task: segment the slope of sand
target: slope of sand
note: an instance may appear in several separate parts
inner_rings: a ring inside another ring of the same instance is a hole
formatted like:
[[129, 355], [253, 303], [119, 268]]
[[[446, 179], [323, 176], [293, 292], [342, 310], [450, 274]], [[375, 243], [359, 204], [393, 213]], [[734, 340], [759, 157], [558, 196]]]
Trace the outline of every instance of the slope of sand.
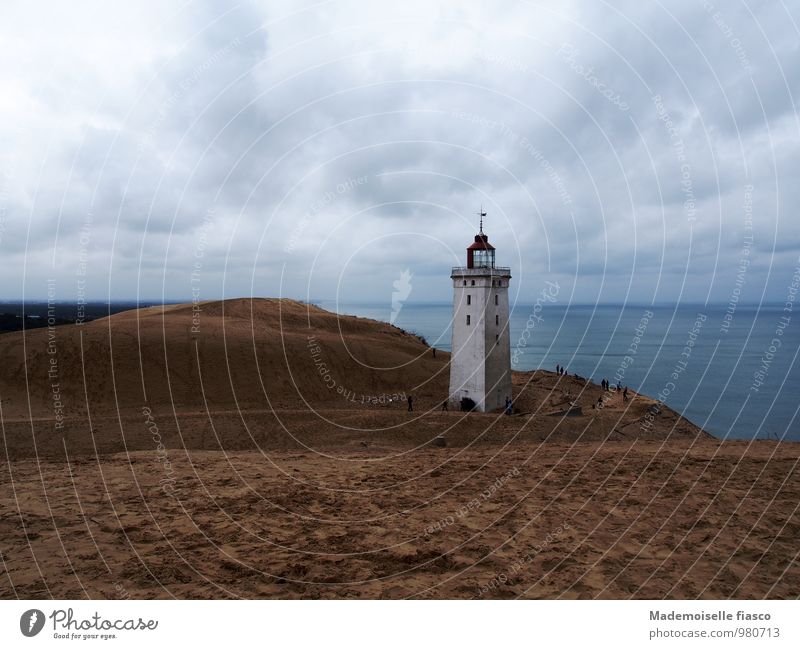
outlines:
[[[444, 359], [434, 362], [418, 339], [391, 325], [353, 317], [341, 317], [316, 307], [289, 300], [267, 299], [239, 299], [190, 305], [170, 305], [123, 312], [79, 326], [66, 326], [0, 335], [0, 387], [5, 417], [53, 417], [51, 367], [55, 364], [65, 414], [72, 417], [86, 415], [87, 409], [94, 415], [140, 412], [142, 406], [187, 412], [231, 408], [295, 408], [306, 400], [316, 405], [347, 406], [347, 402], [319, 374], [321, 363], [340, 385], [357, 394], [387, 393], [415, 385], [424, 394], [446, 388], [447, 381], [435, 372], [444, 367]], [[321, 353], [313, 355], [314, 341], [318, 341]]]
[[[650, 417], [655, 402], [632, 392], [630, 401], [577, 378], [541, 371], [514, 374], [515, 416], [439, 411], [447, 390], [447, 354], [433, 352], [417, 338], [386, 324], [334, 314], [286, 300], [235, 300], [219, 303], [162, 307], [123, 313], [90, 324], [0, 335], [0, 398], [3, 432], [0, 502], [0, 597], [795, 597], [800, 593], [797, 444], [719, 442], [666, 407]], [[414, 394], [414, 413], [406, 413], [406, 394]], [[575, 405], [581, 408], [580, 416], [558, 414]], [[53, 383], [58, 382], [59, 411], [54, 409]], [[55, 355], [58, 376], [47, 375]], [[591, 408], [602, 396], [604, 408]]]
[[[543, 371], [514, 374], [514, 387], [518, 416], [510, 419], [487, 415], [427, 420], [423, 426], [409, 425], [405, 397], [412, 394], [417, 412], [437, 413], [448, 392], [449, 354], [433, 352], [416, 337], [388, 324], [360, 318], [341, 316], [291, 300], [242, 299], [196, 305], [174, 305], [129, 311], [83, 325], [0, 335], [0, 392], [5, 444], [1, 452], [12, 458], [36, 455], [46, 457], [93, 453], [152, 450], [154, 421], [162, 443], [175, 448], [240, 450], [339, 447], [362, 442], [363, 432], [391, 431], [390, 443], [413, 447], [445, 432], [456, 445], [478, 438], [491, 444], [510, 438], [576, 440], [694, 437], [705, 433], [666, 407], [649, 428], [641, 425], [654, 401], [641, 395], [624, 404], [621, 395], [602, 392], [597, 385]], [[582, 406], [584, 415], [577, 418], [552, 416], [571, 401]], [[609, 397], [603, 410], [591, 409], [600, 396]]]

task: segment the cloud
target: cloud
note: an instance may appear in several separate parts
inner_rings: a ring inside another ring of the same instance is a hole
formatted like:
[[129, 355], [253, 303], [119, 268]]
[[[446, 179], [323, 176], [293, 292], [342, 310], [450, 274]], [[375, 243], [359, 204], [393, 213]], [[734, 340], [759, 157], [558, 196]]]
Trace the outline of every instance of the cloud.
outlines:
[[57, 277], [62, 300], [74, 296], [77, 261], [88, 254], [89, 297], [187, 299], [191, 294], [191, 271], [200, 261], [202, 299], [252, 294], [387, 300], [394, 280], [407, 268], [414, 277], [414, 299], [450, 299], [449, 272], [473, 237], [480, 204], [489, 211], [486, 228], [503, 264], [512, 266], [523, 302], [537, 293], [545, 279], [556, 279], [576, 301], [726, 300], [743, 244], [746, 188], [752, 185], [754, 246], [745, 297], [781, 299], [800, 252], [796, 186], [798, 47], [789, 10], [778, 2], [716, 7], [710, 1], [646, 5], [630, 1], [614, 8], [587, 2], [495, 6], [473, 3], [412, 1], [395, 6], [353, 0], [298, 8], [296, 3], [250, 2], [224, 8], [208, 2], [36, 7], [22, 1], [4, 9], [0, 42], [20, 64], [4, 67], [0, 117], [0, 248], [7, 267], [2, 298], [44, 297], [48, 277]]

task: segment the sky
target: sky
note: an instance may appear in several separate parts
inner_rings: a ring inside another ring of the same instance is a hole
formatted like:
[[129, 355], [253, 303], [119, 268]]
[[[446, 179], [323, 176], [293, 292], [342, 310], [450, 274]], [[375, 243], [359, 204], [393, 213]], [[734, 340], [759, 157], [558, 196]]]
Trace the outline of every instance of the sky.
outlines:
[[253, 296], [390, 302], [396, 281], [405, 278], [411, 302], [451, 300], [450, 267], [463, 264], [484, 209], [484, 229], [497, 249], [497, 264], [512, 267], [512, 300], [531, 303], [549, 282], [559, 284], [559, 301], [581, 303], [784, 302], [800, 267], [800, 121], [796, 112], [800, 91], [800, 5], [783, 1], [612, 2], [360, 1], [201, 2], [4, 2], [0, 14], [0, 49], [4, 58], [0, 99], [0, 299], [188, 301]]

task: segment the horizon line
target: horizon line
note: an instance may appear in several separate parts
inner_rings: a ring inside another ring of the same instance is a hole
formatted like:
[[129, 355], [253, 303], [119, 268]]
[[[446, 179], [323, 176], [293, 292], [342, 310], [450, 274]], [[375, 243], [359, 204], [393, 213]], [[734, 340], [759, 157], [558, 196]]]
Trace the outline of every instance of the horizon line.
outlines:
[[[682, 306], [730, 306], [730, 302], [703, 301], [669, 301], [649, 302], [632, 300], [627, 302], [615, 301], [581, 302], [577, 301], [563, 303], [557, 306], [615, 306], [660, 307], [681, 305]], [[242, 299], [286, 299], [309, 304], [315, 304], [321, 302], [331, 302], [356, 305], [377, 305], [391, 302], [391, 300], [342, 300], [335, 298], [301, 298], [285, 296], [240, 296], [203, 299], [198, 302], [228, 301]], [[194, 302], [192, 297], [186, 298], [116, 298], [112, 300], [95, 299], [84, 300], [79, 304], [86, 305], [143, 304], [160, 305], [190, 304]], [[46, 298], [16, 299], [0, 298], [0, 304], [46, 304], [51, 301]], [[403, 305], [452, 305], [452, 299], [407, 301]], [[759, 302], [739, 301], [736, 306], [771, 306], [784, 304], [783, 300], [766, 300]], [[78, 300], [52, 300], [53, 305], [79, 305]], [[530, 302], [519, 300], [511, 305], [525, 305], [536, 304], [535, 300]]]

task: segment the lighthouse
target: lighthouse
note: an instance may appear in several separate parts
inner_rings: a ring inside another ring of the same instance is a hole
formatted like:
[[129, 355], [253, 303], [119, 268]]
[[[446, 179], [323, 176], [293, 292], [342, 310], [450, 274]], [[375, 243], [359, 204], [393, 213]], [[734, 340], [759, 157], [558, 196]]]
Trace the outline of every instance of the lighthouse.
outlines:
[[509, 310], [508, 290], [511, 277], [510, 268], [495, 266], [495, 249], [489, 242], [488, 237], [483, 231], [483, 218], [487, 214], [481, 210], [479, 232], [466, 251], [466, 265], [452, 268], [451, 276], [454, 296], [453, 307], [449, 400], [453, 408], [486, 412], [501, 409], [512, 396], [511, 389]]

